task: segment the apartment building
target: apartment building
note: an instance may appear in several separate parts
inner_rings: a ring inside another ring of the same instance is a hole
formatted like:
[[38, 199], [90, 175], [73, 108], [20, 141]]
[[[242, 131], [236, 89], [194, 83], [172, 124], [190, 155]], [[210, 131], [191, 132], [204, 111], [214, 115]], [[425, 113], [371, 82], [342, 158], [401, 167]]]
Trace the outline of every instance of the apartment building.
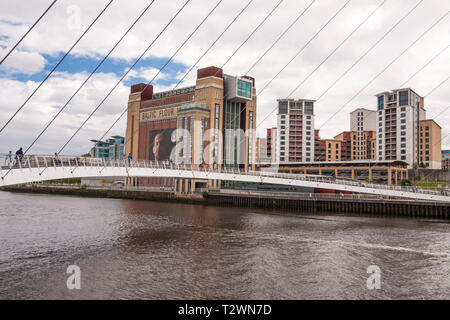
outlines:
[[277, 129], [278, 134], [277, 143], [277, 159], [280, 164], [286, 163], [307, 162], [313, 162], [315, 157], [314, 110], [314, 104], [315, 100], [301, 99], [297, 100], [291, 99], [278, 99]]
[[376, 140], [375, 140], [376, 123], [377, 111], [364, 108], [358, 108], [350, 113], [350, 131], [355, 134], [352, 135], [353, 140], [351, 145], [353, 149], [351, 154], [352, 156], [351, 160], [362, 160], [375, 159]]
[[450, 170], [450, 150], [442, 150], [441, 155], [442, 153], [442, 169], [449, 170]]
[[320, 140], [321, 148], [324, 152], [324, 157], [321, 157], [319, 161], [325, 161], [329, 162], [334, 161], [341, 161], [341, 147], [342, 141], [333, 139], [323, 139], [325, 140]]
[[364, 131], [360, 132], [354, 131], [345, 131], [334, 137], [335, 140], [341, 140], [341, 160], [344, 161], [371, 160], [376, 160], [376, 131]]
[[377, 94], [377, 117], [376, 121], [377, 125], [377, 144], [376, 151], [378, 160], [399, 160], [406, 161], [411, 168], [414, 162], [418, 162], [418, 141], [420, 121], [426, 119], [426, 112], [424, 106], [424, 98], [419, 95], [410, 88], [405, 88]]
[[125, 138], [121, 136], [113, 136], [105, 141], [95, 140], [91, 140], [94, 144], [93, 148], [90, 151], [91, 156], [94, 157], [103, 158], [111, 160], [123, 160], [124, 158], [125, 147], [124, 146]]
[[271, 161], [271, 157], [268, 156], [268, 150], [267, 145], [268, 139], [266, 138], [259, 138], [259, 136], [256, 140], [256, 148], [257, 160], [257, 164], [269, 164], [273, 161]]
[[430, 119], [431, 120], [424, 120], [420, 121], [420, 138], [419, 142], [420, 148], [420, 164], [424, 164], [426, 168], [435, 169], [442, 169], [441, 140], [441, 128], [435, 121]]

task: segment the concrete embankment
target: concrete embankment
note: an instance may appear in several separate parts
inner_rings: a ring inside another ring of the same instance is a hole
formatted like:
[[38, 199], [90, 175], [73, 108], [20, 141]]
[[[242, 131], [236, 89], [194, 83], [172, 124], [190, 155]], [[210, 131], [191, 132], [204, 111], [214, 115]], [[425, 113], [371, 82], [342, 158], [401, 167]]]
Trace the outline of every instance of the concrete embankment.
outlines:
[[372, 196], [360, 196], [354, 195], [330, 196], [318, 194], [290, 194], [253, 192], [232, 190], [224, 190], [220, 192], [211, 192], [205, 199], [200, 194], [190, 195], [175, 195], [171, 192], [165, 191], [155, 191], [132, 189], [112, 189], [44, 186], [12, 186], [0, 188], [0, 190], [16, 192], [73, 195], [77, 196], [139, 200], [177, 202], [181, 203], [256, 208], [311, 213], [323, 213], [327, 212], [332, 213], [379, 216], [417, 217], [439, 219], [450, 219], [450, 205], [446, 203], [429, 202], [413, 200], [389, 199], [379, 199]]
[[450, 205], [446, 203], [429, 202], [413, 200], [389, 199], [379, 199], [369, 196], [345, 195], [332, 197], [308, 195], [300, 196], [296, 195], [264, 194], [209, 194], [208, 201], [220, 206], [233, 206], [253, 208], [261, 208], [302, 212], [326, 212], [335, 213], [380, 216], [414, 217], [440, 219], [450, 219]]
[[204, 203], [204, 199], [200, 196], [192, 197], [180, 196], [176, 196], [171, 192], [140, 190], [118, 189], [87, 188], [71, 187], [34, 186], [11, 186], [9, 187], [4, 187], [0, 188], [0, 191], [4, 191], [28, 193], [57, 194], [58, 195], [72, 195], [84, 197], [110, 198], [119, 199], [141, 200], [169, 202], [175, 202], [196, 204], [200, 204]]

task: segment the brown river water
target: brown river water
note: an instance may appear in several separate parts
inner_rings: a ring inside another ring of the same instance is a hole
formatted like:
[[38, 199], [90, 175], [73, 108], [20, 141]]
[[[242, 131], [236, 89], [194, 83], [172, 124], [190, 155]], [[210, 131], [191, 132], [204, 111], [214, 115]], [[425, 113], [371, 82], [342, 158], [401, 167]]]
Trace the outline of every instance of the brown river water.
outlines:
[[[319, 214], [299, 214], [288, 212], [113, 199], [84, 198], [68, 196], [0, 192], [0, 299], [433, 299], [450, 299], [450, 226], [448, 222], [435, 220]], [[69, 265], [79, 266], [81, 290], [69, 290], [66, 283], [69, 276], [66, 272]], [[380, 267], [380, 289], [369, 290], [367, 286], [367, 269], [371, 264]]]

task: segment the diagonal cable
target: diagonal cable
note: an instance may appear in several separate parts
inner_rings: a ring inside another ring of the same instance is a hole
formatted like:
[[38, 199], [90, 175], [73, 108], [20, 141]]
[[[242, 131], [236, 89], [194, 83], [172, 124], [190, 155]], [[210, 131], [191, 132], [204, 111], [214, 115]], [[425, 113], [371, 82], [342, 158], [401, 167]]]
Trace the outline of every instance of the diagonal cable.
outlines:
[[[424, 0], [420, 0], [404, 15], [385, 33], [367, 50], [345, 71], [337, 78], [335, 82], [322, 93], [316, 100], [316, 103], [322, 97], [335, 85], [349, 72], [366, 56], [380, 43], [394, 30], [397, 26], [413, 12]], [[261, 125], [271, 114], [277, 110], [277, 107], [276, 107], [264, 117], [264, 118], [257, 126]]]
[[23, 40], [29, 33], [39, 22], [47, 13], [53, 6], [57, 1], [58, 0], [54, 0], [50, 5], [44, 12], [35, 22], [21, 38], [10, 50], [6, 55], [0, 62], [0, 66], [6, 59], [16, 48]]
[[83, 33], [66, 53], [53, 68], [47, 75], [40, 83], [31, 94], [25, 101], [7, 121], [2, 127], [0, 130], [0, 134], [8, 125], [22, 109], [34, 95], [59, 66], [70, 53], [78, 43], [95, 23], [106, 10], [110, 5], [113, 1], [114, 0], [110, 0], [109, 2]]
[[292, 61], [296, 59], [303, 51], [331, 22], [351, 1], [352, 0], [348, 0], [326, 23], [322, 26], [306, 44], [294, 55], [272, 79], [261, 89], [257, 95], [258, 96], [282, 73], [283, 72], [286, 68], [286, 67], [292, 63]]
[[181, 83], [190, 73], [193, 69], [203, 58], [212, 48], [220, 39], [226, 32], [242, 14], [249, 6], [254, 0], [250, 0], [243, 8], [228, 25], [223, 31], [216, 39], [208, 48], [198, 59], [189, 69], [178, 82], [173, 88], [172, 90], [175, 90]]
[[[148, 82], [142, 91], [145, 91], [148, 86], [152, 83], [166, 66], [172, 61], [175, 56], [184, 46], [198, 30], [216, 9], [224, 0], [219, 0], [216, 4], [208, 13], [204, 18], [193, 31], [178, 48], [174, 53], [165, 63], [158, 71], [154, 76], [149, 83]], [[100, 103], [91, 113], [88, 117], [64, 145], [58, 153], [62, 152], [67, 145], [82, 128], [99, 108], [110, 95], [118, 85], [126, 76], [131, 69], [131, 67], [117, 83]], [[98, 140], [103, 140], [103, 137], [100, 139]], [[138, 62], [136, 62], [133, 66]]]
[[38, 140], [42, 135], [51, 125], [67, 106], [81, 89], [100, 67], [113, 51], [125, 37], [135, 25], [148, 10], [151, 6], [156, 0], [153, 0], [142, 12], [135, 20], [132, 24], [122, 36], [116, 43], [108, 53], [100, 62], [75, 92], [65, 104], [57, 113], [38, 135], [30, 145], [25, 151], [24, 154], [27, 153]]

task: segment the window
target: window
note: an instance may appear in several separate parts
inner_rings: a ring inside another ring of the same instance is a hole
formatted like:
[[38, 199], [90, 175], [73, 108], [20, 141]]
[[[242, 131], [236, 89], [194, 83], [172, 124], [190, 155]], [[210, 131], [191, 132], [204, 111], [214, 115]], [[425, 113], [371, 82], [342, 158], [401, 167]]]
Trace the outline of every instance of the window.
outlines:
[[[408, 91], [400, 91], [399, 94], [399, 105], [401, 106], [408, 105], [408, 100], [409, 102], [408, 95]], [[400, 110], [403, 111], [405, 110]]]
[[406, 150], [401, 150], [401, 154], [406, 154]]
[[242, 97], [250, 99], [252, 96], [251, 91], [252, 83], [250, 82], [239, 79], [237, 85], [237, 95]]
[[286, 101], [280, 101], [279, 104], [279, 114], [287, 114], [288, 112], [288, 102]]
[[406, 119], [401, 119], [401, 123], [404, 124], [406, 123]]
[[384, 96], [379, 96], [378, 99], [378, 109], [380, 110], [384, 109]]
[[[311, 114], [315, 113], [313, 111], [313, 102], [305, 102], [304, 105], [304, 113], [307, 114]], [[309, 117], [308, 119], [310, 119]]]
[[406, 111], [406, 107], [402, 107], [401, 110], [402, 112]]
[[406, 113], [401, 113], [401, 117], [403, 118], [406, 117]]
[[401, 135], [403, 136], [407, 134], [406, 133], [405, 131], [401, 131]]
[[406, 125], [401, 125], [401, 129], [404, 130], [406, 129]]
[[406, 160], [406, 156], [401, 156], [401, 160]]

